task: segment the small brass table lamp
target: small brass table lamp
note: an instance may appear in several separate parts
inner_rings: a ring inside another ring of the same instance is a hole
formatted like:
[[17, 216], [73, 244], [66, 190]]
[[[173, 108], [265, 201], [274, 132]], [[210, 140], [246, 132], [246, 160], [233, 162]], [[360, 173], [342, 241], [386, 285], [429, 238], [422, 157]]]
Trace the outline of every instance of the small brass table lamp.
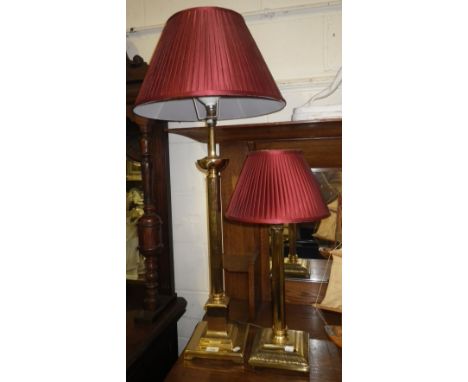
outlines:
[[134, 113], [148, 118], [175, 121], [204, 121], [207, 128], [208, 142], [208, 155], [196, 163], [206, 172], [208, 203], [210, 277], [210, 295], [205, 305], [206, 319], [197, 325], [184, 353], [186, 360], [196, 357], [226, 359], [242, 363], [247, 335], [247, 326], [228, 321], [229, 299], [224, 290], [223, 258], [220, 192], [220, 174], [229, 161], [221, 158], [216, 154], [215, 128], [217, 121], [260, 116], [281, 110], [286, 104], [262, 56], [241, 15], [231, 10], [217, 7], [198, 7], [180, 11], [169, 18], [163, 30], [136, 102]]
[[253, 344], [251, 356], [249, 362], [252, 366], [276, 368], [305, 372], [309, 372], [309, 334], [303, 331], [287, 329], [285, 318], [285, 293], [283, 243], [283, 224], [316, 221], [329, 215], [328, 209], [322, 199], [318, 185], [311, 173], [310, 169], [300, 151], [294, 150], [263, 150], [250, 153], [245, 161], [225, 215], [228, 219], [251, 224], [271, 224], [272, 286], [273, 328], [265, 328], [258, 332]]

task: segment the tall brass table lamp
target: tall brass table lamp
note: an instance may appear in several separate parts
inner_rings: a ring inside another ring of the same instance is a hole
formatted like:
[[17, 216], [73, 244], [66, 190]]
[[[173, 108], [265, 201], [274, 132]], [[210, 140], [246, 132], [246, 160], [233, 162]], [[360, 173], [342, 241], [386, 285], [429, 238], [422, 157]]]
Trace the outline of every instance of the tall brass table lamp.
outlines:
[[190, 359], [194, 357], [229, 359], [238, 362], [243, 362], [245, 342], [247, 334], [246, 326], [228, 322], [229, 298], [224, 291], [223, 257], [220, 200], [220, 174], [229, 160], [220, 158], [216, 153], [215, 128], [217, 121], [259, 116], [281, 110], [286, 104], [241, 15], [231, 10], [215, 7], [199, 7], [180, 11], [169, 18], [163, 30], [136, 102], [134, 112], [147, 118], [174, 121], [205, 121], [208, 138], [208, 155], [197, 163], [206, 173], [208, 203], [210, 278], [210, 296], [205, 306], [207, 319], [198, 324], [185, 350], [185, 358]]
[[309, 167], [299, 150], [264, 150], [250, 153], [245, 161], [236, 186], [225, 214], [228, 219], [250, 224], [271, 224], [272, 286], [273, 328], [265, 328], [258, 332], [253, 344], [251, 356], [249, 362], [252, 366], [276, 368], [308, 372], [309, 368], [308, 356], [309, 336], [306, 332], [288, 329], [285, 320], [285, 297], [283, 239], [283, 223], [298, 223], [319, 220], [329, 215], [329, 211], [322, 199], [318, 185], [313, 177]]

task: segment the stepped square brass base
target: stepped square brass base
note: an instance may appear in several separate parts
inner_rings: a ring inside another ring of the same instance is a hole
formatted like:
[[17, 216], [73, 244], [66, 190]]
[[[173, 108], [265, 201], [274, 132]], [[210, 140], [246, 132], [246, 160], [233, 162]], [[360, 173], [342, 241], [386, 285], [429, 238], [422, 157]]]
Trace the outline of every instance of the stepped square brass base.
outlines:
[[273, 332], [271, 328], [263, 328], [257, 334], [253, 343], [251, 355], [248, 362], [251, 366], [273, 368], [303, 372], [309, 372], [309, 333], [296, 330], [287, 330], [287, 338], [286, 342], [280, 345], [274, 344], [272, 340], [273, 336]]
[[207, 321], [200, 321], [197, 325], [187, 346], [184, 352], [184, 359], [203, 358], [230, 360], [237, 363], [243, 363], [244, 359], [246, 342], [248, 334], [248, 329], [246, 325], [235, 323], [228, 323], [228, 334], [227, 336], [220, 332], [219, 333], [211, 331], [207, 334]]
[[311, 264], [307, 259], [303, 259], [299, 258], [292, 260], [289, 258], [284, 258], [284, 271], [286, 277], [305, 278], [310, 278], [311, 272], [310, 267], [311, 269]]

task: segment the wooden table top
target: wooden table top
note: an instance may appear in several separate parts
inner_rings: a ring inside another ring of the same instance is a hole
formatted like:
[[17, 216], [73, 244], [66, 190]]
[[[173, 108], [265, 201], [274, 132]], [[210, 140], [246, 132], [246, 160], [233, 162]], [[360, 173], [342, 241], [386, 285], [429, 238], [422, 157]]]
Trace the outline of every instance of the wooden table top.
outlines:
[[[247, 361], [251, 351], [252, 342], [259, 327], [271, 327], [272, 323], [271, 305], [263, 302], [260, 307], [256, 318], [249, 327], [249, 334], [246, 351], [246, 360], [242, 366], [228, 361], [200, 359], [184, 360], [182, 355], [171, 370], [166, 379], [167, 382], [191, 381], [200, 382], [214, 381], [218, 382], [229, 381], [235, 382], [254, 381], [264, 382], [281, 381], [309, 381], [332, 382], [341, 381], [341, 350], [329, 340], [324, 329], [324, 318], [329, 325], [341, 325], [341, 314], [329, 312], [318, 312], [311, 306], [286, 304], [286, 321], [289, 328], [294, 329], [308, 331], [310, 335], [310, 345], [309, 354], [310, 370], [309, 374], [276, 369], [260, 368], [254, 368], [248, 365]], [[247, 323], [247, 308], [243, 302], [232, 301], [230, 308], [230, 319]]]

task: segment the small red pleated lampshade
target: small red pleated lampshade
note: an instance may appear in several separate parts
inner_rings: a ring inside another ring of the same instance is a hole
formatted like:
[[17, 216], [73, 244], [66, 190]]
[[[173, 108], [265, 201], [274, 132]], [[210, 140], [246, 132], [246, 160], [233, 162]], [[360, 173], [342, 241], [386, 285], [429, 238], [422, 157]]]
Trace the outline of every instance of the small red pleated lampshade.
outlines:
[[262, 56], [241, 15], [231, 10], [217, 7], [199, 7], [181, 11], [171, 16], [164, 27], [136, 101], [134, 111], [138, 115], [149, 118], [176, 121], [195, 121], [205, 119], [206, 109], [196, 97], [220, 96], [218, 107], [218, 120], [245, 118], [268, 114], [282, 109], [286, 104]]
[[227, 219], [254, 224], [279, 224], [309, 222], [319, 220], [329, 215], [329, 211], [322, 198], [319, 186], [301, 152], [297, 150], [263, 150], [250, 153], [245, 160], [241, 173], [225, 214]]

